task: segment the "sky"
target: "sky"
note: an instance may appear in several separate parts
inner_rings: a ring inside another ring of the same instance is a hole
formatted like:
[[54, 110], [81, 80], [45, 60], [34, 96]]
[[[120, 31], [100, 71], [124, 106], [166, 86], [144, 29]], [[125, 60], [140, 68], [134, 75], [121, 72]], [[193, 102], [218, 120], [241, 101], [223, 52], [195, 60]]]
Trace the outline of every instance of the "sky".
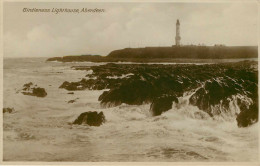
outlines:
[[[3, 29], [4, 39], [4, 57], [48, 57], [72, 55], [84, 55], [89, 54], [107, 56], [111, 51], [130, 47], [132, 48], [154, 46], [171, 46], [175, 44], [176, 20], [180, 20], [181, 45], [196, 44], [194, 45], [203, 44], [207, 45], [224, 44], [228, 46], [257, 45], [257, 30], [258, 12], [256, 3], [161, 3], [123, 3], [65, 2], [53, 3], [55, 2], [4, 2]], [[84, 12], [78, 13], [62, 13], [56, 14], [51, 12], [47, 13], [31, 12], [23, 12], [24, 8], [50, 9], [55, 8], [61, 8], [80, 9], [84, 8], [93, 9], [104, 9], [105, 12], [97, 13]]]

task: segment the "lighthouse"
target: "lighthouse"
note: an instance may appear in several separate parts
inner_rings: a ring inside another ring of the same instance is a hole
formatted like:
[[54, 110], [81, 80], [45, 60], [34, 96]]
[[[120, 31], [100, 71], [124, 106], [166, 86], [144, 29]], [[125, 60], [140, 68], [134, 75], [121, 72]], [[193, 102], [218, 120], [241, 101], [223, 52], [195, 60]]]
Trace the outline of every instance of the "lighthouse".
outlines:
[[176, 46], [180, 46], [180, 42], [181, 38], [180, 35], [180, 24], [179, 19], [177, 19], [176, 26], [176, 31], [175, 44]]

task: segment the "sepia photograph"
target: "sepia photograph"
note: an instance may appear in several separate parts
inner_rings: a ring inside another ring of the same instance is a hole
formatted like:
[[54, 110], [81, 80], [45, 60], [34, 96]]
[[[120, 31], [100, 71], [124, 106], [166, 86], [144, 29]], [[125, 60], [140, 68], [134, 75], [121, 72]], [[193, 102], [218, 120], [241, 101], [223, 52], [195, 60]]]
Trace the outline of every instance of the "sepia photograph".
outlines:
[[2, 0], [3, 53], [1, 69], [3, 73], [2, 84], [2, 145], [2, 164], [39, 162], [46, 165], [48, 162], [63, 163], [75, 162], [79, 163], [96, 162], [169, 162], [173, 164], [179, 162], [199, 163], [234, 162], [259, 163], [258, 80], [258, 20], [259, 1], [217, 1], [213, 2], [191, 1], [128, 1], [124, 2], [120, 1], [80, 1], [76, 2], [64, 1], [32, 1]]

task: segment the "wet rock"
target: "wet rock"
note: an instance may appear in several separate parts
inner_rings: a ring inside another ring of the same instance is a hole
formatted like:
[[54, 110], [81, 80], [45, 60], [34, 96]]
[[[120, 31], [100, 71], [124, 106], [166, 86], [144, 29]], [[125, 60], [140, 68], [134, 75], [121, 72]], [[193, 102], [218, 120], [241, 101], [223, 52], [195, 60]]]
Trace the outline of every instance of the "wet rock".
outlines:
[[254, 104], [250, 105], [250, 107], [248, 109], [244, 107], [244, 110], [240, 110], [242, 111], [238, 114], [237, 119], [236, 117], [238, 127], [247, 127], [257, 122], [258, 122], [258, 104], [256, 101]]
[[150, 111], [152, 112], [153, 116], [157, 116], [162, 114], [162, 113], [167, 111], [171, 109], [172, 108], [172, 104], [173, 102], [178, 103], [178, 100], [176, 96], [172, 96], [164, 95], [166, 96], [162, 96], [154, 99], [150, 107]]
[[129, 104], [132, 105], [140, 105], [144, 103], [144, 102], [148, 102], [152, 100], [156, 95], [156, 93], [152, 84], [147, 81], [133, 79], [133, 80], [123, 82], [119, 87], [109, 90], [111, 91], [106, 91], [98, 98], [101, 102], [101, 104], [107, 104], [115, 106], [119, 105], [123, 103]]
[[[83, 90], [82, 86], [81, 85], [81, 81], [79, 82], [70, 82], [67, 81], [63, 82], [63, 84], [58, 88], [63, 88], [70, 91], [79, 90]], [[82, 79], [83, 81], [85, 80], [83, 79]]]
[[79, 125], [84, 124], [88, 124], [90, 126], [98, 126], [103, 125], [101, 124], [105, 122], [105, 117], [103, 113], [103, 112], [98, 113], [96, 112], [85, 112], [81, 114], [80, 115], [73, 123], [73, 124], [77, 124]]
[[75, 82], [69, 82], [65, 81], [59, 88], [63, 88], [69, 91], [83, 90], [87, 89], [94, 90], [100, 90], [110, 88], [117, 86], [117, 85], [120, 80], [115, 79], [111, 79], [104, 77], [105, 78], [101, 77], [96, 79], [91, 79], [85, 80], [87, 79], [82, 79], [81, 81]]
[[44, 88], [37, 87], [37, 85], [33, 85], [33, 84], [31, 81], [30, 83], [24, 84], [21, 94], [22, 93], [25, 95], [27, 95], [40, 97], [44, 97], [48, 94], [47, 93]]
[[[197, 106], [201, 110], [207, 113], [212, 117], [215, 115], [221, 114], [221, 111], [231, 111], [229, 104], [232, 100], [232, 96], [241, 95], [251, 100], [251, 105], [242, 100], [238, 98], [237, 101], [237, 105], [241, 111], [236, 118], [238, 127], [246, 127], [252, 125], [258, 121], [258, 90], [257, 79], [253, 73], [249, 74], [243, 71], [237, 71], [229, 69], [228, 74], [233, 74], [233, 79], [229, 76], [225, 76], [220, 78], [215, 78], [206, 82], [204, 87], [200, 88], [191, 96], [189, 100], [191, 105]], [[213, 109], [217, 105], [219, 109]], [[239, 73], [237, 77], [235, 72]]]
[[25, 90], [29, 90], [30, 88], [33, 84], [34, 83], [30, 82], [26, 84], [24, 84], [23, 88], [24, 92]]
[[73, 103], [77, 100], [71, 100], [69, 101], [67, 102], [69, 103]]
[[69, 100], [68, 103], [72, 103], [76, 102], [77, 99], [80, 99], [78, 98], [74, 99], [75, 100]]
[[[197, 87], [201, 82], [210, 77], [208, 73], [204, 74], [204, 76], [198, 82], [199, 75], [207, 70], [204, 69], [206, 67], [199, 67], [202, 68], [197, 70], [198, 66], [194, 65], [143, 65], [145, 64], [139, 65], [116, 65], [112, 65], [118, 70], [113, 71], [111, 66], [104, 65], [101, 69], [97, 70], [97, 66], [94, 70], [93, 74], [98, 77], [100, 77], [99, 72], [103, 74], [109, 75], [112, 71], [114, 75], [122, 74], [123, 73], [132, 73], [131, 76], [124, 79], [118, 79], [118, 83], [113, 86], [107, 86], [110, 90], [103, 93], [99, 98], [102, 105], [114, 106], [119, 105], [123, 103], [134, 105], [138, 105], [149, 102], [152, 102], [154, 98], [158, 97], [164, 94], [179, 96], [182, 96], [185, 91], [191, 90]], [[102, 71], [108, 68], [104, 74]], [[192, 72], [194, 69], [199, 71], [195, 72]], [[119, 71], [123, 71], [122, 73]]]
[[191, 96], [189, 100], [190, 104], [196, 106], [201, 110], [203, 110], [210, 114], [212, 116], [213, 116], [210, 111], [207, 110], [210, 108], [209, 101], [209, 95], [208, 95], [206, 90], [203, 88], [201, 88], [197, 90], [196, 93]]
[[104, 100], [109, 93], [109, 91], [105, 91], [99, 96], [98, 101], [100, 101]]
[[[86, 75], [91, 79], [83, 79], [77, 82], [65, 82], [59, 87], [69, 90], [83, 90], [87, 89], [92, 90], [96, 90], [109, 89], [103, 92], [99, 97], [100, 104], [107, 106], [116, 106], [124, 103], [132, 105], [140, 105], [144, 103], [153, 103], [151, 106], [151, 111], [157, 115], [171, 108], [171, 102], [167, 99], [160, 101], [158, 98], [164, 95], [181, 97], [187, 92], [196, 91], [189, 100], [189, 104], [196, 106], [212, 117], [223, 113], [223, 112], [233, 116], [233, 113], [230, 114], [226, 111], [230, 111], [229, 104], [232, 103], [233, 97], [239, 95], [248, 98], [254, 103], [258, 98], [258, 79], [257, 62], [251, 61], [242, 61], [244, 62], [199, 65], [181, 64], [172, 65], [150, 64], [117, 64], [109, 63], [105, 65], [85, 67], [75, 67], [76, 70], [92, 70], [91, 74]], [[244, 114], [250, 114], [250, 111], [241, 113], [240, 117], [244, 117]], [[127, 75], [130, 73], [132, 74], [126, 77], [120, 77], [123, 75]], [[244, 106], [241, 106], [240, 110], [247, 110], [242, 108]]]
[[205, 83], [204, 87], [200, 88], [191, 96], [189, 100], [190, 104], [196, 106], [201, 110], [207, 112], [210, 116], [214, 116], [214, 114], [219, 114], [220, 112], [213, 111], [211, 106], [214, 106], [220, 104], [225, 108], [228, 109], [229, 105], [229, 98], [233, 95], [235, 95], [241, 92], [242, 94], [242, 88], [239, 86], [237, 86], [235, 81], [231, 79], [227, 78], [215, 78], [213, 79], [205, 82]]
[[3, 108], [3, 113], [10, 113], [14, 112], [14, 108]]
[[44, 88], [38, 88], [40, 87], [36, 88], [33, 88], [33, 92], [32, 95], [39, 97], [45, 97], [47, 94]]

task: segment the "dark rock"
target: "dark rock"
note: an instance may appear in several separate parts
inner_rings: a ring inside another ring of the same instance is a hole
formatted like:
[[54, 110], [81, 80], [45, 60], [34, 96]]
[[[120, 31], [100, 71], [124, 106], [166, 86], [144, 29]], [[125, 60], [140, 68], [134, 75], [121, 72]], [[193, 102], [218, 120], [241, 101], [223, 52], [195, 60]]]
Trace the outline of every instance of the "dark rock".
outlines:
[[44, 97], [48, 94], [47, 93], [44, 88], [37, 87], [37, 85], [33, 85], [33, 84], [31, 81], [30, 83], [24, 84], [21, 94], [22, 93], [25, 95], [27, 95], [40, 97]]
[[[187, 92], [196, 91], [189, 100], [190, 104], [196, 106], [211, 116], [215, 116], [224, 112], [230, 111], [229, 104], [233, 99], [233, 97], [239, 95], [249, 99], [255, 103], [258, 98], [258, 63], [253, 61], [241, 61], [243, 62], [212, 64], [198, 65], [182, 64], [168, 65], [154, 64], [117, 64], [109, 63], [105, 65], [82, 67], [83, 66], [73, 68], [77, 70], [92, 70], [93, 72], [87, 76], [91, 79], [83, 79], [77, 82], [65, 82], [59, 87], [69, 90], [83, 90], [87, 89], [92, 90], [110, 89], [108, 91], [104, 91], [98, 98], [102, 105], [112, 106], [116, 106], [124, 103], [132, 105], [139, 105], [145, 103], [152, 103], [151, 108], [155, 113], [155, 115], [159, 114], [170, 109], [171, 103], [167, 98], [161, 101], [158, 98], [164, 95], [181, 97]], [[130, 76], [122, 77], [121, 76], [126, 74], [130, 74]], [[243, 105], [239, 106], [241, 110], [244, 110]], [[162, 109], [161, 107], [156, 105], [164, 105]], [[115, 76], [120, 78], [114, 79]], [[241, 113], [241, 117], [245, 112]]]
[[189, 101], [191, 105], [197, 106], [200, 110], [204, 110], [205, 112], [209, 113], [210, 116], [213, 116], [211, 112], [207, 110], [210, 108], [209, 99], [209, 95], [208, 95], [206, 90], [203, 88], [201, 88], [197, 90], [196, 93], [195, 93], [190, 97]]
[[241, 110], [240, 114], [238, 114], [237, 119], [236, 117], [238, 127], [247, 127], [257, 122], [258, 120], [258, 104], [256, 101], [254, 104], [250, 105], [250, 107], [248, 109], [244, 107], [243, 106], [244, 110]]
[[80, 99], [78, 98], [76, 98], [76, 99], [68, 101], [68, 103], [72, 103], [76, 102], [77, 99]]
[[85, 112], [81, 114], [80, 115], [73, 123], [74, 124], [79, 124], [77, 125], [84, 124], [88, 124], [90, 126], [99, 126], [103, 123], [105, 122], [105, 117], [103, 113], [103, 112], [98, 113], [96, 112]]
[[30, 83], [24, 84], [23, 89], [25, 91], [30, 89], [30, 88], [33, 84], [31, 81]]
[[74, 103], [75, 101], [76, 100], [72, 100], [68, 101], [68, 103]]
[[[102, 104], [107, 105], [111, 105], [115, 106], [123, 103], [130, 104], [138, 105], [142, 104], [146, 102], [152, 102], [154, 98], [161, 96], [162, 94], [166, 94], [178, 96], [182, 96], [185, 91], [191, 90], [199, 86], [201, 82], [211, 77], [209, 73], [211, 69], [206, 68], [209, 66], [184, 65], [141, 65], [137, 64], [131, 65], [118, 65], [113, 64], [109, 65], [105, 65], [101, 67], [100, 66], [93, 68], [93, 72], [95, 76], [104, 81], [103, 75], [109, 76], [110, 72], [114, 75], [120, 75], [121, 70], [124, 74], [128, 73], [132, 73], [131, 77], [128, 77], [124, 79], [117, 79], [116, 85], [112, 83], [105, 87], [111, 89], [103, 93], [99, 98]], [[204, 77], [200, 78], [201, 74]]]
[[111, 79], [104, 77], [100, 76], [99, 78], [95, 79], [91, 79], [85, 80], [87, 79], [81, 79], [81, 81], [75, 82], [69, 82], [65, 81], [59, 88], [63, 88], [69, 91], [83, 90], [87, 89], [94, 90], [100, 90], [108, 88], [111, 88], [117, 86], [117, 85], [120, 80], [115, 79]]
[[105, 91], [99, 96], [98, 101], [101, 101], [105, 99], [107, 97], [105, 96], [109, 94], [109, 91]]
[[206, 81], [204, 87], [200, 88], [191, 96], [189, 100], [192, 105], [196, 106], [201, 110], [207, 112], [210, 116], [214, 116], [214, 114], [218, 114], [221, 112], [214, 112], [213, 114], [213, 111], [210, 106], [214, 106], [220, 104], [228, 109], [229, 98], [233, 95], [235, 95], [242, 91], [242, 88], [239, 86], [237, 86], [235, 81], [229, 78], [215, 78], [212, 80]]
[[[208, 113], [212, 117], [216, 115], [221, 113], [220, 110], [212, 110], [211, 106], [219, 105], [227, 111], [229, 110], [229, 103], [232, 99], [232, 96], [240, 94], [241, 95], [246, 96], [254, 102], [250, 106], [246, 105], [246, 103], [242, 101], [238, 97], [237, 104], [241, 111], [236, 117], [237, 123], [239, 127], [246, 127], [252, 125], [258, 121], [258, 90], [257, 79], [254, 74], [245, 74], [245, 72], [237, 71], [229, 69], [228, 74], [230, 75], [219, 78], [215, 78], [212, 80], [206, 82], [204, 87], [200, 88], [191, 96], [189, 100], [192, 105], [198, 106], [199, 109], [204, 111]], [[234, 74], [232, 79], [230, 73]], [[236, 72], [239, 73], [236, 77]], [[218, 81], [214, 80], [218, 79]]]
[[79, 90], [83, 90], [83, 88], [81, 86], [81, 82], [71, 82], [71, 83], [67, 81], [63, 82], [63, 84], [58, 88], [63, 88], [70, 91]]
[[66, 94], [74, 94], [74, 92], [69, 92]]
[[164, 95], [166, 96], [162, 96], [154, 99], [150, 107], [150, 111], [152, 112], [153, 116], [157, 116], [162, 114], [162, 113], [167, 111], [171, 109], [172, 108], [172, 104], [173, 102], [178, 103], [178, 100], [176, 96], [170, 96]]
[[143, 102], [148, 102], [152, 100], [156, 94], [154, 89], [153, 88], [152, 84], [147, 81], [139, 80], [134, 80], [136, 79], [124, 82], [117, 88], [112, 89], [108, 92], [105, 91], [99, 98], [102, 104], [106, 104], [108, 103], [113, 105], [114, 106], [124, 103], [132, 105], [139, 105], [145, 103]]
[[37, 88], [33, 88], [33, 93], [31, 93], [35, 96], [40, 97], [45, 97], [47, 94], [44, 88], [38, 88], [40, 87]]
[[3, 108], [3, 113], [7, 113], [5, 112], [10, 113], [14, 112], [14, 108]]

